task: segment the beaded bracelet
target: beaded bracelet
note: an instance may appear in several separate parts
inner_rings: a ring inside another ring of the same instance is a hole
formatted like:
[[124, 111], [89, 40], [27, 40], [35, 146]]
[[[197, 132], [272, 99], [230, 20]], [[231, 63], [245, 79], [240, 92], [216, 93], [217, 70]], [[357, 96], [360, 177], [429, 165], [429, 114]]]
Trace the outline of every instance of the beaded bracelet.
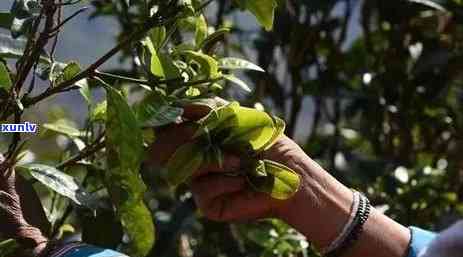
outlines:
[[345, 239], [351, 232], [353, 228], [355, 223], [354, 221], [356, 217], [357, 212], [359, 208], [360, 202], [360, 193], [354, 190], [353, 195], [353, 202], [351, 206], [349, 218], [342, 230], [339, 234], [336, 239], [334, 239], [330, 245], [325, 248], [320, 250], [320, 254], [324, 255], [330, 252], [339, 247], [340, 244], [345, 241]]
[[352, 223], [352, 228], [349, 234], [345, 238], [339, 245], [339, 246], [329, 252], [325, 253], [325, 256], [330, 257], [335, 257], [339, 256], [353, 245], [355, 241], [357, 241], [363, 230], [363, 226], [369, 217], [370, 212], [371, 210], [371, 206], [369, 200], [363, 195], [359, 193], [360, 198], [359, 201], [359, 206], [356, 213], [354, 220]]

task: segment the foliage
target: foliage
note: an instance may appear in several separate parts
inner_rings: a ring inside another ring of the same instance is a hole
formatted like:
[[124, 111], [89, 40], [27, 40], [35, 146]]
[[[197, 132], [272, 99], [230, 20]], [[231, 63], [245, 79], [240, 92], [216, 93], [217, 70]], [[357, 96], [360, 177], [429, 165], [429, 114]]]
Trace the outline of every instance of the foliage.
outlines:
[[[240, 100], [242, 105], [263, 108], [285, 119], [287, 135], [297, 139], [307, 152], [342, 182], [366, 193], [374, 204], [401, 223], [435, 229], [441, 228], [463, 213], [462, 158], [463, 142], [462, 87], [460, 71], [462, 61], [463, 15], [461, 1], [379, 1], [324, 0], [298, 1], [265, 0], [201, 1], [197, 0], [61, 1], [64, 5], [48, 0], [16, 0], [11, 12], [0, 12], [0, 27], [10, 29], [11, 35], [0, 34], [0, 122], [20, 122], [36, 106], [42, 105], [49, 97], [75, 90], [80, 92], [87, 106], [88, 116], [82, 125], [59, 111], [52, 111], [40, 134], [40, 142], [65, 137], [70, 143], [47, 152], [31, 143], [26, 151], [36, 152], [38, 159], [29, 168], [32, 176], [52, 189], [37, 186], [54, 226], [53, 233], [57, 235], [64, 223], [80, 229], [86, 242], [123, 250], [135, 256], [316, 256], [303, 237], [279, 221], [268, 220], [253, 224], [225, 224], [208, 221], [197, 212], [187, 188], [179, 185], [173, 194], [161, 172], [148, 170], [142, 164], [144, 149], [157, 137], [152, 129], [174, 122], [181, 116], [185, 105], [198, 102], [216, 107], [212, 97], [219, 96], [228, 100]], [[78, 18], [83, 8], [66, 19], [57, 14], [71, 5], [92, 7], [92, 19], [110, 15], [119, 22], [121, 30], [115, 47], [87, 68], [75, 62], [63, 63], [54, 58], [54, 40], [70, 19]], [[220, 160], [219, 147], [212, 147], [208, 158], [203, 144], [189, 144], [180, 149], [182, 157], [176, 164], [197, 166], [206, 159]], [[117, 70], [102, 70], [101, 65], [118, 52], [133, 65]], [[16, 135], [3, 138], [5, 151], [16, 152], [25, 138]], [[271, 173], [279, 164], [257, 162], [255, 171]], [[242, 11], [248, 11], [262, 27], [232, 22], [247, 17]], [[102, 89], [106, 92], [106, 100], [96, 101], [91, 97]], [[0, 244], [0, 254], [13, 247], [10, 240]], [[222, 143], [222, 139], [206, 141], [209, 146]], [[156, 233], [157, 243], [150, 251]], [[184, 158], [185, 153], [196, 158]]]

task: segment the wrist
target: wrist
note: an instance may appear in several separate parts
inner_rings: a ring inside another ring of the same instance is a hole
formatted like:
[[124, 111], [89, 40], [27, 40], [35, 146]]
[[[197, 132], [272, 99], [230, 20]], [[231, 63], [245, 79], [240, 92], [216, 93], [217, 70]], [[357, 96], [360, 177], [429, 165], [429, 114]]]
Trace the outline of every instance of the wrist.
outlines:
[[284, 164], [298, 173], [301, 179], [301, 186], [295, 196], [285, 201], [279, 202], [274, 209], [274, 213], [276, 217], [284, 221], [306, 236], [316, 247], [321, 248], [325, 247], [331, 243], [342, 229], [349, 218], [353, 199], [353, 192], [333, 178], [333, 177], [314, 161], [306, 155], [300, 147], [287, 137], [282, 137], [266, 154], [264, 157]]

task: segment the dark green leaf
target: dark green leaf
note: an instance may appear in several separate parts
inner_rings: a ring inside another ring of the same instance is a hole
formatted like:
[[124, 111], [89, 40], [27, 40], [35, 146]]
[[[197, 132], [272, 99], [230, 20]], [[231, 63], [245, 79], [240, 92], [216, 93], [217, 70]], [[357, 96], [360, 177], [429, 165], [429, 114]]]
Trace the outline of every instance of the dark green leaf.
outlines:
[[54, 191], [70, 199], [76, 203], [76, 204], [85, 206], [91, 208], [95, 208], [97, 204], [96, 200], [82, 187], [78, 183], [74, 178], [60, 171], [53, 167], [45, 165], [39, 164], [29, 164], [24, 166], [24, 167], [28, 169], [31, 175], [40, 182]]
[[222, 40], [223, 40], [224, 36], [230, 32], [230, 29], [228, 28], [221, 28], [207, 37], [201, 44], [199, 48], [200, 49], [205, 53], [208, 54], [212, 54], [214, 48], [216, 44]]
[[104, 84], [107, 94], [106, 142], [107, 160], [108, 171], [105, 174], [105, 178], [111, 197], [129, 240], [124, 246], [124, 251], [129, 255], [135, 257], [142, 257], [146, 256], [153, 246], [155, 232], [151, 214], [142, 200], [146, 187], [140, 176], [139, 171], [143, 155], [143, 135], [135, 115], [122, 94], [107, 84]]
[[9, 29], [10, 29], [11, 26], [13, 22], [14, 16], [9, 12], [0, 12], [0, 28]]
[[174, 107], [170, 106], [162, 97], [154, 93], [146, 97], [140, 104], [138, 104], [135, 109], [138, 121], [143, 127], [147, 126], [152, 127], [157, 127], [166, 125], [175, 122], [183, 113], [183, 108]]
[[0, 88], [5, 90], [7, 91], [11, 88], [12, 84], [12, 82], [8, 71], [4, 63], [2, 62], [0, 62]]

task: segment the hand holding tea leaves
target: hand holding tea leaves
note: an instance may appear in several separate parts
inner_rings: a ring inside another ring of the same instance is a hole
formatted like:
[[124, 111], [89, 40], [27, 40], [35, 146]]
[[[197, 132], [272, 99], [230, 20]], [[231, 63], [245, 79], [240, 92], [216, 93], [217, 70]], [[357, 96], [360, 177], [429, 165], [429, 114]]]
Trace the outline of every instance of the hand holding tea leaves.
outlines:
[[193, 136], [192, 141], [179, 147], [167, 163], [168, 173], [167, 178], [170, 185], [177, 186], [187, 180], [201, 165], [209, 163], [217, 163], [220, 168], [223, 164], [223, 151], [237, 152], [241, 154], [241, 165], [245, 170], [243, 174], [235, 174], [245, 176], [250, 185], [257, 191], [268, 193], [274, 198], [284, 200], [291, 197], [297, 190], [300, 182], [296, 173], [289, 168], [279, 163], [259, 158], [259, 154], [272, 146], [282, 135], [284, 128], [284, 122], [280, 119], [254, 109], [242, 107], [236, 102], [234, 102], [210, 112], [206, 117], [197, 122], [199, 127]]

